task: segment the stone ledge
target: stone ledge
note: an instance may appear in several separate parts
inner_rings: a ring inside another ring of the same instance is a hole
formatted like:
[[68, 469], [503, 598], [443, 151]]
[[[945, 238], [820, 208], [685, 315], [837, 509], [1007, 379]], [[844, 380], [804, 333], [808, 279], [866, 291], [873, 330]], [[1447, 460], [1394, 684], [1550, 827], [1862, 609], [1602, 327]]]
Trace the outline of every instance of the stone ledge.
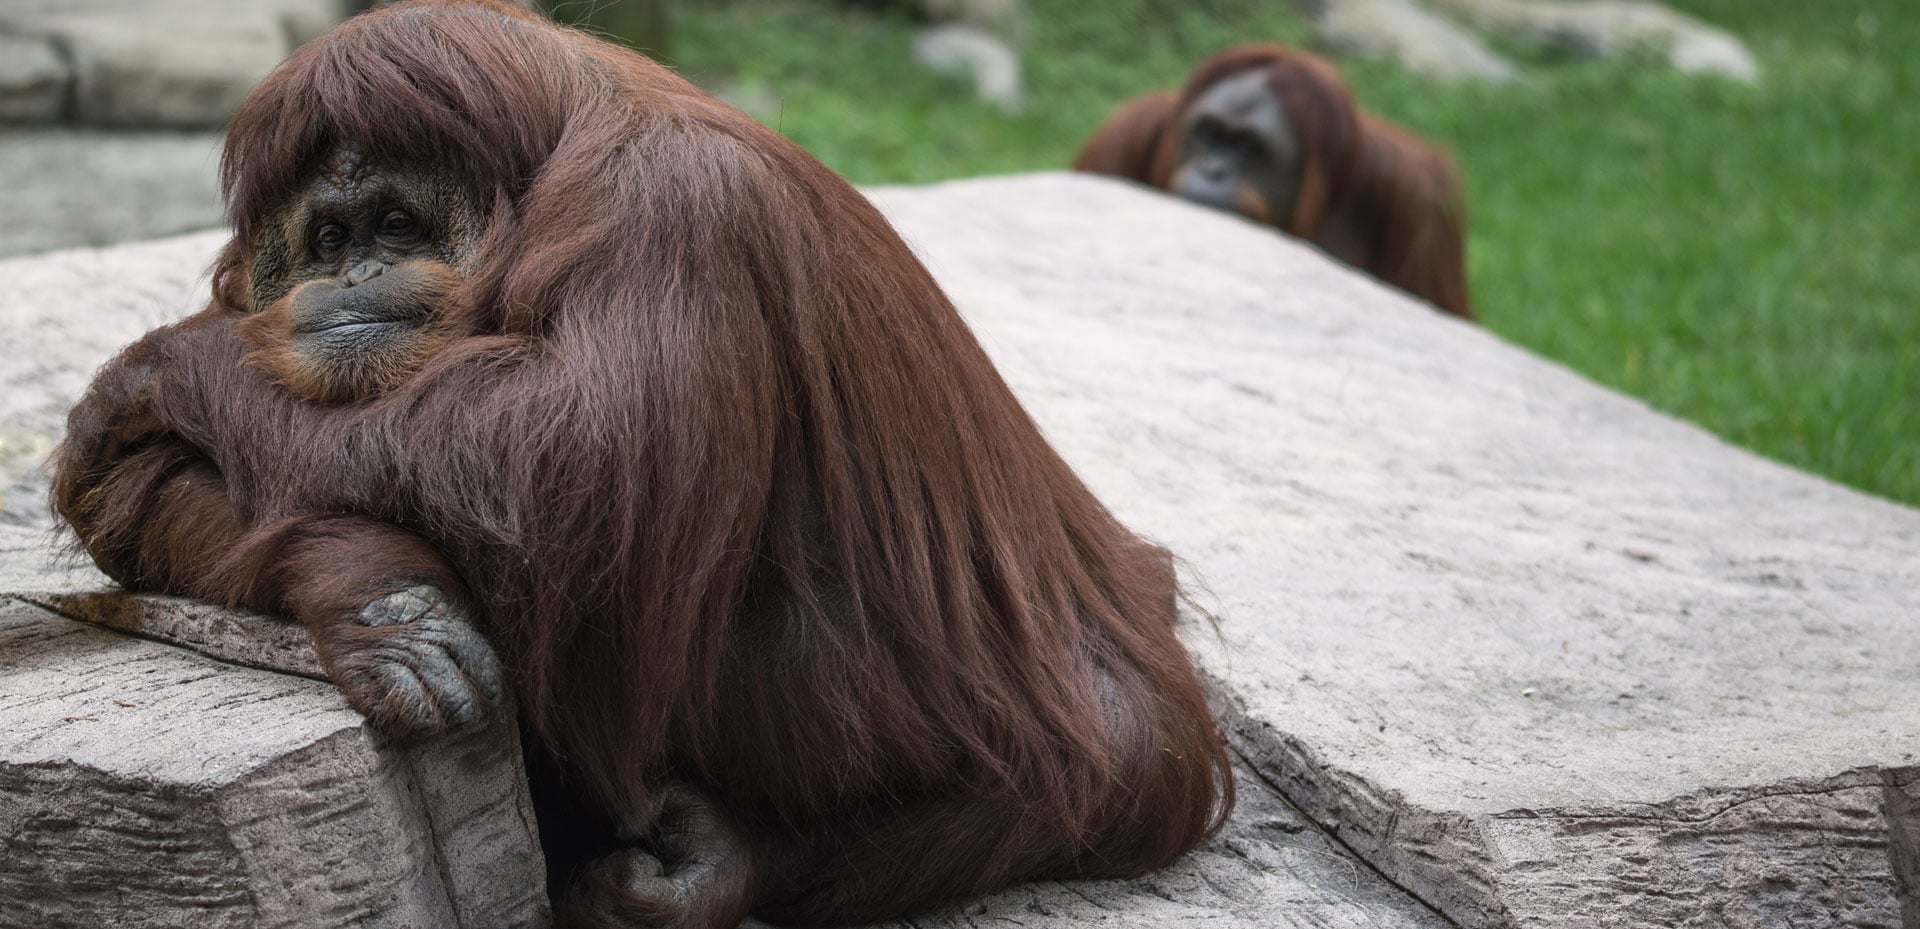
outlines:
[[[386, 747], [327, 683], [294, 673], [242, 667], [67, 618], [16, 599], [0, 598], [0, 746], [0, 831], [6, 851], [0, 858], [0, 927], [92, 926], [165, 927], [490, 927], [547, 925], [542, 868], [511, 725], [401, 751]], [[296, 650], [281, 663], [298, 672], [312, 666], [311, 654]]]

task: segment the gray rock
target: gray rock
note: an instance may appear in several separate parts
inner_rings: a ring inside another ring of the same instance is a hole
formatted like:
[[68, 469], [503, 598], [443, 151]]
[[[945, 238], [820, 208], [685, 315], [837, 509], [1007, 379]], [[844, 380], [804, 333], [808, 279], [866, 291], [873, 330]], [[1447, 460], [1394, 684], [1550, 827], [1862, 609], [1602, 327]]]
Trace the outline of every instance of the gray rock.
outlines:
[[[1402, 887], [1461, 926], [1899, 926], [1920, 880], [1920, 622], [1920, 514], [1754, 457], [1366, 279], [1267, 229], [1101, 178], [1040, 175], [870, 192], [941, 279], [1048, 436], [1123, 519], [1179, 552], [1197, 601], [1218, 618], [1219, 633], [1192, 622], [1190, 636], [1247, 771], [1243, 804], [1222, 840], [1176, 867], [1135, 883], [1027, 886], [915, 925], [1440, 926], [1445, 920], [1399, 892]], [[111, 250], [0, 263], [0, 330], [32, 340], [0, 357], [0, 394], [35, 436], [121, 336], [194, 307], [217, 236], [196, 236]], [[86, 569], [50, 575], [34, 496], [8, 512], [22, 528], [0, 531], [0, 583], [64, 612], [143, 631], [141, 647], [176, 654], [175, 642], [252, 668], [298, 645], [253, 641], [271, 626], [173, 602], [90, 596]], [[126, 640], [97, 626], [51, 651], [78, 664], [32, 687], [110, 673], [92, 654]], [[71, 755], [153, 752], [164, 769], [182, 729], [161, 740], [72, 743]], [[176, 726], [207, 705], [189, 674], [167, 685]], [[0, 645], [0, 701], [15, 695], [14, 655]], [[67, 354], [34, 372], [14, 356], [56, 351], [76, 332]], [[0, 772], [28, 744], [0, 731]], [[46, 730], [88, 705], [32, 717]], [[97, 884], [36, 881], [76, 896]]]
[[[40, 122], [56, 118], [102, 127], [214, 128], [223, 125], [250, 88], [297, 45], [319, 35], [364, 4], [338, 0], [144, 0], [136, 5], [117, 0], [8, 0], [0, 6], [0, 121]], [[13, 99], [17, 82], [30, 74], [33, 105], [16, 112]], [[47, 110], [49, 80], [58, 87]], [[64, 105], [71, 83], [72, 109]]]
[[108, 583], [107, 579], [88, 562], [63, 552], [63, 540], [50, 531], [0, 523], [0, 596], [12, 596], [21, 591], [36, 591], [43, 596], [57, 596], [99, 589]]
[[1474, 79], [1502, 83], [1518, 77], [1517, 69], [1471, 32], [1408, 0], [1325, 0], [1315, 18], [1316, 29], [1329, 46], [1347, 55], [1390, 60], [1413, 73], [1441, 80]]
[[[251, 88], [292, 50], [283, 23], [268, 10], [226, 9], [212, 15], [164, 7], [138, 15], [71, 15], [51, 17], [40, 24], [70, 55], [75, 72], [74, 117], [77, 122], [110, 127], [216, 128], [224, 125]], [[161, 40], [166, 36], [187, 36], [187, 41]]]
[[976, 96], [1012, 113], [1022, 109], [1022, 83], [1019, 56], [1006, 42], [979, 28], [962, 25], [939, 25], [924, 30], [915, 38], [914, 53], [916, 61], [933, 72], [964, 77], [973, 81]]
[[0, 122], [37, 123], [54, 121], [62, 117], [72, 79], [71, 72], [51, 41], [44, 38], [0, 33]]
[[1756, 60], [1741, 41], [1729, 33], [1657, 3], [1616, 0], [1586, 0], [1544, 3], [1531, 0], [1433, 0], [1434, 6], [1465, 17], [1484, 28], [1514, 40], [1545, 47], [1578, 57], [1609, 58], [1635, 54], [1652, 54], [1684, 74], [1716, 74], [1745, 82], [1755, 81], [1760, 73]]

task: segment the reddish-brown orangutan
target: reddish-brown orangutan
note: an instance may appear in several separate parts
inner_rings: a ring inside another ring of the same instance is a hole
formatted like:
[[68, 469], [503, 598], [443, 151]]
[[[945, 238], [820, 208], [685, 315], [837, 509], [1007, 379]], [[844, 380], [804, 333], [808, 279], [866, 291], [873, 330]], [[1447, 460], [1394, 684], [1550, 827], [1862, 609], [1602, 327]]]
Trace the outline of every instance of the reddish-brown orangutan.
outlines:
[[1226, 50], [1199, 65], [1181, 92], [1159, 92], [1136, 97], [1117, 108], [1087, 141], [1073, 164], [1076, 170], [1128, 178], [1165, 190], [1186, 200], [1238, 213], [1312, 242], [1336, 258], [1450, 312], [1471, 318], [1465, 272], [1461, 197], [1457, 173], [1444, 151], [1356, 107], [1351, 91], [1332, 66], [1316, 56], [1277, 46], [1255, 45]]
[[780, 923], [829, 924], [888, 919], [1027, 879], [1131, 876], [1173, 861], [1216, 830], [1231, 802], [1228, 759], [1174, 625], [1172, 578], [1161, 552], [1116, 522], [1043, 439], [931, 277], [867, 200], [802, 150], [646, 60], [498, 1], [407, 3], [358, 18], [298, 52], [255, 91], [232, 122], [222, 171], [234, 236], [218, 260], [210, 306], [139, 341], [106, 366], [76, 410], [56, 462], [55, 505], [98, 565], [127, 588], [179, 593], [298, 619], [346, 698], [392, 739], [417, 739], [479, 723], [511, 693], [518, 705], [552, 888], [568, 926], [731, 926], [751, 911]]

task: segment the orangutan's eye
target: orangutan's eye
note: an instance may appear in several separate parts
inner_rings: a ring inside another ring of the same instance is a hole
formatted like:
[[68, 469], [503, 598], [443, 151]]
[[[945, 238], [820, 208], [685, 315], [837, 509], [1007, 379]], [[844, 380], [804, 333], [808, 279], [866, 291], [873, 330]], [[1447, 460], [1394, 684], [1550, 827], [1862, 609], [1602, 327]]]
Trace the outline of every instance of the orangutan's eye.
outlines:
[[348, 234], [344, 226], [336, 223], [325, 223], [315, 231], [313, 238], [313, 247], [316, 253], [322, 255], [329, 255], [339, 250], [347, 242]]

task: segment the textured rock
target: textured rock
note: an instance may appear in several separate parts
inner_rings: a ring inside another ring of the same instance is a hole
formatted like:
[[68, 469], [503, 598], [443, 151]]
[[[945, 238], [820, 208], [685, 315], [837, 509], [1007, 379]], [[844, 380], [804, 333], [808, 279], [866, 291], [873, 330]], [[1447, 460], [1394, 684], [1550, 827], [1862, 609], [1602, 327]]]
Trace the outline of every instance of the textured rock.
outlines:
[[[1920, 925], [1920, 701], [1920, 514], [1759, 459], [1410, 301], [1262, 228], [1107, 180], [1042, 175], [871, 192], [939, 276], [1051, 439], [1124, 519], [1181, 553], [1198, 600], [1219, 618], [1218, 636], [1195, 623], [1193, 638], [1250, 778], [1235, 822], [1213, 848], [1140, 883], [1027, 886], [915, 925], [1441, 926], [1443, 919], [1400, 894], [1403, 887], [1462, 925], [1496, 927]], [[0, 328], [10, 341], [0, 360], [0, 427], [52, 440], [60, 408], [113, 346], [201, 299], [195, 277], [219, 239], [198, 235], [132, 247], [0, 262]], [[0, 582], [64, 611], [198, 648], [269, 628], [176, 603], [85, 598], [87, 571], [45, 574], [44, 514], [32, 492], [8, 504], [0, 554], [35, 566], [0, 572]], [[6, 486], [32, 486], [13, 457]]]
[[283, 621], [226, 611], [187, 599], [118, 593], [91, 565], [57, 551], [50, 530], [0, 525], [0, 773], [0, 929], [220, 926], [308, 929], [391, 927], [541, 927], [549, 924], [542, 864], [511, 714], [487, 730], [405, 748], [384, 744], [325, 679], [304, 630]]
[[[242, 667], [82, 623], [21, 602], [0, 600], [0, 785], [0, 902], [0, 927], [482, 927], [543, 925], [546, 920], [542, 876], [510, 726], [402, 751], [383, 746], [329, 684], [292, 674]], [[311, 665], [302, 653], [291, 664]]]
[[109, 582], [90, 562], [65, 553], [60, 547], [64, 540], [49, 530], [0, 523], [0, 597], [14, 596], [31, 591], [36, 598], [50, 598], [98, 590]]

